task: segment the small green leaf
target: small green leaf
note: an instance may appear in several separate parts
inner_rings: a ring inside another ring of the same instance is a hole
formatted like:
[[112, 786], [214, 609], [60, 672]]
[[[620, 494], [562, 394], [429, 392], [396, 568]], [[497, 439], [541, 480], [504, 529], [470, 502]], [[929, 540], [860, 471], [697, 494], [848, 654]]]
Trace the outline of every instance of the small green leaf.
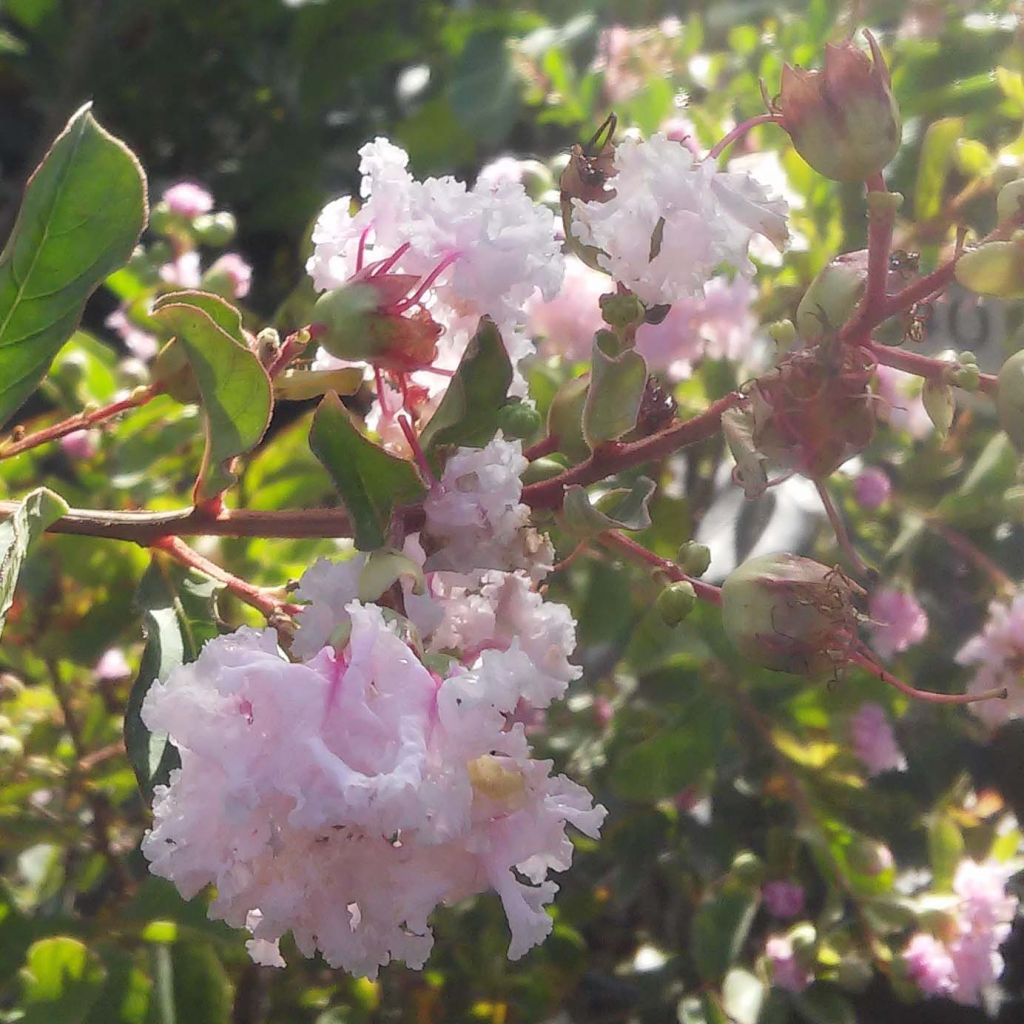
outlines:
[[513, 65], [508, 41], [502, 33], [487, 30], [470, 37], [456, 62], [449, 94], [449, 101], [461, 125], [485, 144], [499, 142], [504, 138], [515, 122], [521, 107], [521, 92], [520, 79]]
[[468, 346], [438, 408], [423, 431], [419, 442], [429, 454], [442, 445], [461, 445], [471, 447], [483, 447], [493, 438], [497, 429], [500, 409], [508, 402], [507, 396], [513, 373], [508, 354], [496, 325], [488, 318], [483, 318]]
[[737, 960], [750, 928], [758, 906], [757, 891], [733, 878], [727, 878], [722, 887], [705, 898], [695, 914], [692, 925], [692, 950], [697, 969], [703, 979], [709, 982], [719, 982]]
[[384, 545], [393, 510], [396, 506], [421, 500], [427, 490], [412, 464], [387, 452], [364, 436], [336, 394], [327, 393], [314, 414], [309, 437], [310, 448], [330, 474], [353, 521], [356, 548], [370, 550]]
[[271, 384], [266, 371], [253, 351], [234, 336], [234, 322], [237, 312], [221, 298], [194, 292], [189, 302], [164, 302], [153, 313], [154, 319], [175, 336], [187, 354], [201, 395], [206, 427], [206, 447], [195, 489], [196, 501], [205, 501], [221, 493], [237, 479], [229, 465], [233, 458], [250, 450], [260, 441], [269, 423], [273, 404]]
[[166, 566], [154, 558], [140, 582], [136, 597], [136, 606], [142, 611], [146, 643], [137, 678], [129, 695], [124, 718], [124, 737], [127, 754], [144, 797], [151, 801], [155, 785], [166, 784], [168, 773], [180, 764], [177, 750], [165, 735], [151, 733], [141, 718], [141, 708], [148, 690], [156, 680], [165, 681], [173, 669], [196, 659], [203, 644], [217, 634], [215, 600], [220, 585], [206, 578], [175, 567]]
[[572, 485], [566, 489], [560, 519], [565, 530], [580, 538], [591, 538], [613, 529], [640, 530], [648, 528], [651, 524], [648, 503], [656, 487], [653, 481], [645, 477], [638, 477], [630, 488], [617, 488], [607, 491], [593, 503], [586, 490], [581, 485]]
[[599, 340], [595, 340], [593, 348], [591, 381], [584, 406], [582, 422], [584, 437], [592, 450], [602, 443], [622, 437], [635, 427], [647, 381], [647, 367], [644, 359], [635, 349], [628, 349], [617, 355], [606, 354]]
[[171, 949], [171, 959], [173, 970], [173, 992], [175, 1017], [178, 1024], [230, 1024], [233, 999], [233, 986], [213, 947], [209, 943], [190, 940], [175, 943]]
[[915, 197], [915, 216], [918, 221], [928, 220], [938, 215], [942, 206], [943, 190], [956, 153], [956, 145], [963, 131], [963, 120], [955, 116], [934, 121], [926, 131], [919, 161]]
[[0, 521], [0, 633], [2, 633], [6, 615], [13, 602], [14, 592], [20, 569], [31, 545], [50, 525], [68, 511], [68, 506], [60, 496], [45, 488], [38, 488], [25, 497], [16, 510], [5, 519]]
[[941, 439], [945, 439], [948, 435], [955, 414], [956, 404], [953, 388], [943, 380], [932, 378], [927, 378], [924, 383], [922, 391], [922, 400], [925, 410], [933, 424], [937, 434]]
[[244, 331], [240, 312], [222, 297], [213, 293], [196, 290], [183, 290], [162, 295], [154, 301], [152, 312], [168, 307], [184, 305], [194, 307], [203, 311], [219, 327], [241, 346], [248, 348], [248, 342]]
[[1005, 67], [1000, 66], [995, 69], [996, 81], [1007, 99], [1017, 106], [1019, 116], [1024, 116], [1024, 75]]
[[767, 489], [767, 457], [757, 450], [754, 441], [754, 421], [752, 415], [746, 409], [728, 409], [722, 416], [721, 421], [723, 433], [731, 454], [736, 464], [734, 476], [743, 488], [746, 499], [753, 499], [762, 496]]
[[105, 971], [99, 959], [81, 941], [65, 936], [41, 939], [29, 948], [25, 965], [21, 972], [24, 1007], [23, 1024], [80, 1024], [101, 992], [105, 978]]
[[24, 402], [45, 375], [52, 360], [77, 327], [86, 301], [105, 277], [128, 259], [146, 221], [146, 181], [136, 158], [126, 146], [99, 126], [85, 105], [71, 119], [29, 181], [13, 231], [0, 257], [0, 424]]
[[953, 876], [964, 854], [965, 845], [961, 831], [953, 819], [948, 814], [938, 813], [928, 826], [928, 839], [929, 861], [933, 872], [934, 888], [938, 891], [951, 891]]

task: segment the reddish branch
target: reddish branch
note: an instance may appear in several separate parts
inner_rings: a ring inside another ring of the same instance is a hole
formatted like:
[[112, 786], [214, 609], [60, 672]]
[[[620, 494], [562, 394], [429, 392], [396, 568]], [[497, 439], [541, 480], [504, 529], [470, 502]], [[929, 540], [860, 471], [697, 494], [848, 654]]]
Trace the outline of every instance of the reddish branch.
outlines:
[[662, 558], [619, 531], [610, 531], [600, 536], [600, 543], [610, 549], [621, 553], [634, 560], [645, 563], [664, 573], [674, 581], [690, 583], [699, 599], [715, 605], [721, 605], [721, 588], [705, 582], [684, 572], [676, 563]]
[[[954, 364], [947, 360], [926, 356], [916, 352], [873, 343], [869, 343], [868, 347], [877, 362], [893, 367], [926, 379], [944, 379]], [[998, 377], [992, 374], [980, 373], [978, 387], [985, 394], [995, 395], [998, 390]]]

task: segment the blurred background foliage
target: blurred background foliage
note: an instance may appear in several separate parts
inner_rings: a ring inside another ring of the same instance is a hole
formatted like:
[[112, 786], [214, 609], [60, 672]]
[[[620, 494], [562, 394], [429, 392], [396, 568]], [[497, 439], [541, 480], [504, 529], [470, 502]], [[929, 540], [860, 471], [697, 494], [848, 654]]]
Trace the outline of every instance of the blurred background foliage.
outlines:
[[[1011, 727], [990, 744], [963, 712], [908, 707], [873, 680], [823, 689], [742, 665], [727, 646], [715, 609], [701, 608], [676, 631], [653, 616], [654, 583], [602, 560], [581, 561], [552, 588], [578, 615], [584, 680], [533, 738], [611, 809], [601, 843], [580, 842], [575, 868], [562, 880], [553, 938], [517, 965], [505, 961], [506, 927], [491, 896], [437, 914], [435, 952], [424, 974], [391, 967], [373, 984], [291, 955], [283, 973], [249, 965], [241, 938], [148, 873], [136, 846], [148, 814], [120, 746], [120, 718], [143, 645], [132, 597], [149, 559], [133, 545], [50, 539], [24, 574], [0, 654], [0, 1020], [50, 1024], [357, 1024], [361, 1022], [736, 1021], [742, 1024], [980, 1021], [983, 1012], [939, 1001], [920, 1004], [887, 953], [911, 921], [896, 876], [927, 864], [938, 878], [961, 854], [1014, 856], [1021, 838], [1004, 811], [1024, 809], [1024, 737]], [[613, 104], [623, 123], [648, 133], [683, 112], [706, 147], [733, 121], [763, 110], [759, 79], [775, 90], [783, 61], [817, 66], [825, 44], [866, 23], [883, 33], [905, 122], [905, 146], [891, 170], [891, 184], [915, 203], [924, 265], [947, 235], [926, 229], [944, 199], [978, 180], [973, 223], [991, 224], [992, 168], [1021, 154], [1024, 62], [1018, 4], [938, 2], [648, 2], [442, 3], [435, 0], [3, 0], [0, 4], [0, 227], [10, 228], [25, 178], [71, 112], [90, 97], [100, 118], [141, 156], [155, 195], [180, 178], [199, 179], [239, 221], [236, 247], [254, 264], [251, 323], [299, 324], [310, 295], [302, 271], [311, 221], [327, 198], [355, 188], [358, 146], [380, 133], [404, 145], [418, 174], [453, 172], [465, 178], [502, 153], [549, 160], [592, 132]], [[970, 426], [945, 443], [882, 430], [866, 458], [892, 467], [901, 499], [879, 516], [856, 511], [847, 480], [836, 489], [869, 555], [912, 585], [933, 619], [929, 641], [899, 661], [906, 676], [938, 689], [963, 685], [953, 654], [982, 618], [993, 585], [928, 527], [934, 509], [1015, 577], [1024, 569], [1019, 517], [1010, 506], [1016, 463], [986, 409], [970, 407]], [[162, 397], [128, 417], [84, 460], [49, 447], [0, 463], [0, 496], [51, 483], [75, 506], [171, 508], [186, 504], [201, 447], [195, 409]], [[765, 321], [791, 313], [804, 285], [832, 255], [864, 244], [861, 192], [818, 179], [776, 136], [767, 136], [800, 203], [793, 222], [807, 242], [779, 268], [761, 268], [759, 309]], [[108, 401], [126, 383], [122, 345], [103, 320], [136, 286], [122, 277], [92, 307], [26, 417]], [[818, 983], [799, 999], [769, 989], [756, 958], [771, 925], [755, 894], [762, 877], [800, 878], [819, 934]], [[308, 450], [303, 406], [277, 418], [272, 442], [247, 461], [237, 501], [255, 509], [330, 503], [332, 487]], [[682, 487], [660, 492], [645, 543], [670, 558], [712, 506], [723, 447], [711, 441], [689, 454]], [[843, 739], [845, 716], [867, 696], [897, 714], [911, 771], [870, 786]], [[332, 542], [225, 539], [206, 550], [242, 576], [270, 585], [296, 575]], [[707, 362], [676, 396], [694, 412], [735, 383], [734, 367]], [[597, 60], [602, 32], [615, 24], [643, 29], [616, 84]], [[1024, 935], [1007, 946], [1009, 1000], [998, 1011], [1005, 1024], [1024, 1019]], [[924, 147], [928, 126], [954, 115], [973, 147]], [[543, 407], [559, 376], [540, 363], [530, 381]], [[735, 543], [748, 547], [765, 523], [744, 511]], [[111, 647], [127, 651], [125, 670], [97, 673], [96, 664]], [[252, 614], [223, 598], [217, 615], [233, 625]], [[827, 533], [814, 527], [806, 547], [830, 558]], [[667, 16], [680, 22], [668, 36], [655, 28]]]

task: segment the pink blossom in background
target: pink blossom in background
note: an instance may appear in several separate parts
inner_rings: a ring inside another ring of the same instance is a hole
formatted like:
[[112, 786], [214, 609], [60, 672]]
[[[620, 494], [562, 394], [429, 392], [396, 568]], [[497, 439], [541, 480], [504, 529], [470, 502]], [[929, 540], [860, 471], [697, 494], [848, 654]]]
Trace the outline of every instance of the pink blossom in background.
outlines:
[[953, 990], [955, 969], [952, 959], [944, 944], [929, 933], [916, 933], [902, 954], [910, 977], [925, 995], [947, 995]]
[[670, 140], [681, 143], [697, 157], [701, 156], [701, 148], [696, 135], [696, 130], [692, 122], [684, 116], [676, 115], [662, 122], [658, 130]]
[[594, 333], [605, 326], [599, 304], [600, 295], [614, 291], [614, 284], [608, 275], [593, 269], [576, 257], [567, 257], [562, 288], [555, 297], [547, 301], [538, 295], [527, 304], [528, 330], [531, 335], [540, 339], [539, 348], [543, 355], [559, 355], [568, 360], [577, 361], [590, 360]]
[[193, 219], [212, 210], [214, 201], [212, 195], [200, 185], [190, 181], [181, 181], [171, 186], [163, 193], [162, 201], [166, 203], [171, 212], [187, 219]]
[[114, 681], [125, 678], [131, 675], [131, 668], [122, 649], [114, 647], [106, 650], [95, 665], [94, 672], [97, 678], [104, 681]]
[[231, 252], [222, 255], [214, 262], [207, 272], [208, 277], [223, 277], [228, 281], [231, 294], [236, 298], [243, 298], [249, 293], [252, 276], [252, 268], [239, 253]]
[[810, 984], [813, 978], [810, 972], [799, 961], [794, 953], [791, 940], [784, 936], [773, 936], [766, 942], [765, 953], [771, 963], [774, 984], [780, 988], [796, 993], [804, 991]]
[[927, 614], [912, 594], [895, 588], [881, 587], [873, 591], [869, 598], [869, 614], [873, 648], [883, 660], [887, 660], [924, 640], [928, 630]]
[[889, 771], [904, 771], [907, 767], [906, 758], [897, 741], [888, 716], [881, 706], [872, 702], [865, 702], [850, 719], [850, 731], [854, 755], [864, 764], [871, 777]]
[[916, 441], [925, 438], [935, 429], [924, 407], [921, 395], [920, 378], [891, 367], [879, 364], [876, 369], [877, 392], [881, 399], [879, 411], [881, 416], [893, 429], [907, 431]]
[[199, 251], [189, 250], [182, 253], [175, 259], [161, 266], [159, 270], [159, 275], [162, 281], [177, 288], [189, 289], [199, 287], [201, 280]]
[[62, 451], [72, 460], [88, 460], [97, 454], [99, 447], [99, 431], [95, 430], [81, 429], [72, 432], [60, 438], [59, 443]]
[[1007, 687], [1008, 700], [987, 700], [968, 705], [968, 709], [992, 727], [1024, 715], [1024, 677], [1020, 668], [1024, 661], [1024, 595], [1017, 594], [1010, 603], [995, 601], [990, 604], [988, 618], [981, 632], [967, 641], [957, 654], [956, 659], [959, 664], [977, 666], [974, 675], [967, 688], [968, 693], [976, 693], [996, 687]]
[[873, 511], [885, 504], [891, 494], [891, 482], [889, 476], [882, 470], [876, 467], [869, 466], [860, 472], [853, 482], [854, 494], [855, 499], [860, 506], [867, 510]]
[[123, 306], [109, 314], [105, 321], [105, 325], [120, 336], [125, 345], [134, 356], [140, 360], [147, 361], [155, 355], [159, 347], [158, 337], [138, 327], [128, 316]]
[[798, 883], [786, 880], [774, 880], [765, 883], [762, 889], [762, 897], [765, 907], [772, 916], [785, 920], [799, 916], [803, 911], [805, 903], [805, 895], [803, 887]]

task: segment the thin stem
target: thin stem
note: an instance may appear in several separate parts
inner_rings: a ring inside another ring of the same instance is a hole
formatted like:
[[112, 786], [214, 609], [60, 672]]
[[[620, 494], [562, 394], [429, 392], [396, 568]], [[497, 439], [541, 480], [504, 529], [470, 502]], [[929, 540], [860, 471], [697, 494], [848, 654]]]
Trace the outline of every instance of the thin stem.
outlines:
[[855, 343], [868, 342], [871, 329], [885, 318], [880, 315], [886, 306], [889, 265], [896, 210], [894, 203], [887, 202], [871, 203], [871, 195], [890, 196], [880, 171], [866, 182], [869, 204], [868, 247], [868, 270], [864, 296], [859, 309], [849, 327], [849, 340]]
[[741, 138], [758, 125], [770, 123], [776, 123], [780, 120], [776, 114], [766, 113], [749, 118], [737, 125], [713, 146], [708, 154], [708, 159], [713, 160], [717, 159], [729, 145]]
[[285, 602], [264, 590], [238, 577], [204, 557], [186, 544], [178, 537], [167, 536], [151, 541], [150, 546], [166, 553], [185, 566], [195, 569], [225, 585], [229, 591], [264, 614], [269, 619], [277, 618], [282, 614], [294, 615], [301, 610], [300, 606]]
[[523, 454], [530, 462], [553, 453], [558, 450], [559, 442], [558, 436], [549, 435], [527, 448]]
[[1006, 699], [1009, 693], [1005, 687], [987, 690], [975, 695], [939, 693], [917, 689], [906, 683], [876, 663], [866, 651], [851, 651], [848, 656], [849, 663], [861, 668], [876, 676], [881, 680], [911, 698], [930, 703], [956, 705], [974, 703], [994, 699]]
[[[947, 360], [935, 358], [911, 351], [879, 344], [872, 342], [866, 346], [877, 362], [927, 379], [945, 380], [950, 369], [955, 365]], [[992, 374], [980, 373], [979, 378], [978, 389], [986, 394], [995, 395], [998, 390], [998, 377]]]
[[128, 410], [142, 406], [162, 392], [162, 386], [159, 383], [137, 389], [127, 397], [88, 412], [83, 411], [46, 428], [0, 445], [0, 459], [10, 458], [43, 444], [56, 440], [76, 431], [89, 428]]
[[415, 463], [426, 483], [430, 486], [435, 486], [437, 482], [412, 423], [410, 416], [403, 411], [397, 415], [396, 420], [411, 449]]
[[663, 572], [676, 582], [690, 582], [698, 599], [716, 605], [721, 605], [721, 588], [708, 583], [687, 574], [675, 563], [657, 555], [619, 531], [609, 531], [600, 536], [599, 540], [601, 544], [610, 549], [623, 553], [635, 561], [645, 563]]
[[849, 560], [855, 572], [863, 578], [869, 578], [874, 575], [873, 571], [864, 561], [856, 550], [853, 544], [847, 528], [824, 483], [819, 480], [815, 480], [815, 485], [840, 548]]

